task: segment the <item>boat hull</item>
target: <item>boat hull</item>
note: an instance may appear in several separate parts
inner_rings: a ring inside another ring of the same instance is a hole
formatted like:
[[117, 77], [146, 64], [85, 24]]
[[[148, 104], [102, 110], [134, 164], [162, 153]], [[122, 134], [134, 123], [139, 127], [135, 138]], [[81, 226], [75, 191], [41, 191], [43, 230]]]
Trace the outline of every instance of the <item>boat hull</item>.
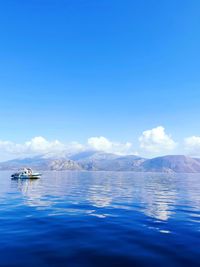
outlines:
[[41, 178], [41, 174], [34, 174], [30, 175], [18, 174], [13, 174], [11, 177], [11, 179], [40, 179]]

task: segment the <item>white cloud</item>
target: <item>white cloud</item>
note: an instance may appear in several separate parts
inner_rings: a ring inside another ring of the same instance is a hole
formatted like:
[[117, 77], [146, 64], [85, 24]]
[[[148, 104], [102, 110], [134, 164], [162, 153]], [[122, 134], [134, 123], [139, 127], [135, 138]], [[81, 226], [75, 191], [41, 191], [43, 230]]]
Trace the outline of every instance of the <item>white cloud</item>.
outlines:
[[24, 148], [26, 153], [47, 153], [53, 151], [62, 151], [65, 147], [62, 143], [57, 140], [52, 141], [48, 141], [44, 138], [40, 136], [39, 137], [35, 137], [29, 141], [28, 141], [24, 144]]
[[185, 148], [186, 152], [193, 156], [200, 156], [200, 136], [190, 136], [192, 137], [188, 137], [184, 139]]
[[90, 147], [96, 150], [108, 150], [112, 149], [112, 142], [111, 142], [106, 138], [102, 136], [98, 137], [92, 137], [88, 139], [88, 143], [89, 147]]
[[165, 128], [161, 126], [159, 126], [150, 130], [147, 130], [143, 132], [139, 139], [141, 149], [148, 152], [155, 154], [160, 153], [166, 153], [167, 151], [171, 151], [176, 147], [176, 143], [174, 141], [171, 137], [171, 136], [165, 133]]
[[11, 153], [15, 150], [16, 150], [16, 146], [15, 148], [16, 145], [12, 142], [8, 141], [4, 141], [0, 140], [0, 150], [4, 152], [8, 153], [12, 152]]
[[0, 160], [2, 161], [14, 158], [23, 157], [29, 157], [42, 154], [48, 156], [46, 157], [53, 156], [57, 156], [55, 155], [63, 156], [69, 153], [74, 153], [90, 149], [99, 150], [106, 152], [120, 154], [120, 155], [129, 154], [133, 153], [132, 148], [132, 143], [125, 143], [113, 142], [104, 137], [92, 137], [88, 139], [86, 144], [81, 144], [77, 142], [72, 142], [67, 144], [63, 144], [63, 143], [57, 140], [50, 141], [41, 136], [32, 138], [32, 139], [23, 143], [19, 144], [9, 141], [0, 141]]
[[117, 142], [113, 142], [106, 138], [102, 136], [98, 137], [92, 137], [88, 139], [88, 148], [92, 149], [106, 152], [111, 153], [119, 154], [120, 155], [131, 154], [135, 154], [132, 149], [132, 145], [130, 142], [122, 143]]
[[7, 141], [0, 141], [0, 158], [7, 159], [9, 159], [15, 157], [31, 156], [61, 151], [65, 149], [65, 145], [58, 141], [59, 140], [49, 141], [44, 138], [40, 136], [39, 137], [35, 137], [29, 141], [26, 142], [22, 144], [18, 144], [13, 142]]

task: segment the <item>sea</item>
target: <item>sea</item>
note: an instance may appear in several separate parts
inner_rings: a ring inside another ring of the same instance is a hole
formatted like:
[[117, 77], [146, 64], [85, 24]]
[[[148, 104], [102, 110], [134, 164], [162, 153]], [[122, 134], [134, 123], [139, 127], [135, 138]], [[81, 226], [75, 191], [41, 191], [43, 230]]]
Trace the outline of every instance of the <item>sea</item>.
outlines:
[[200, 266], [200, 174], [172, 174], [117, 172], [44, 172], [40, 180], [10, 180], [10, 171], [0, 171], [0, 267], [27, 267], [96, 266], [102, 267], [123, 266]]

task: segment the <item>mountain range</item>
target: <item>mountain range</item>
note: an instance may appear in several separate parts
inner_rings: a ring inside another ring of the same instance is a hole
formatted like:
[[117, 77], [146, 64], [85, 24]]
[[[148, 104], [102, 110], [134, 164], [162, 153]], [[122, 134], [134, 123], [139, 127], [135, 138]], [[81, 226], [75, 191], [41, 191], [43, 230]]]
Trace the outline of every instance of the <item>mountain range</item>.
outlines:
[[44, 155], [21, 159], [17, 159], [4, 162], [0, 162], [0, 170], [16, 170], [22, 167], [27, 166], [32, 168], [36, 170], [46, 171], [47, 170], [52, 170], [61, 171], [65, 170], [106, 171], [124, 171], [147, 172], [157, 172], [180, 173], [200, 173], [200, 159], [188, 157], [183, 155], [171, 155], [159, 157], [148, 159], [133, 155], [121, 156], [109, 153], [105, 153], [100, 151], [86, 151], [84, 152], [59, 156], [52, 156]]

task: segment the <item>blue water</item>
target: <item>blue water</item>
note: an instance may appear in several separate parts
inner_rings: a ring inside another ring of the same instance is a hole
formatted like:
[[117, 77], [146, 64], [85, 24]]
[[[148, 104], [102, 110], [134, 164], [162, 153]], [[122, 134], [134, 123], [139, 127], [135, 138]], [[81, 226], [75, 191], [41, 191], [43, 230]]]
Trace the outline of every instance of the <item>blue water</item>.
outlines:
[[40, 180], [29, 180], [23, 181], [9, 180], [10, 172], [0, 172], [0, 266], [6, 267], [11, 266], [29, 267], [34, 266], [99, 266], [103, 267], [112, 266], [200, 266], [200, 175], [174, 175], [121, 173], [91, 172], [46, 172]]

